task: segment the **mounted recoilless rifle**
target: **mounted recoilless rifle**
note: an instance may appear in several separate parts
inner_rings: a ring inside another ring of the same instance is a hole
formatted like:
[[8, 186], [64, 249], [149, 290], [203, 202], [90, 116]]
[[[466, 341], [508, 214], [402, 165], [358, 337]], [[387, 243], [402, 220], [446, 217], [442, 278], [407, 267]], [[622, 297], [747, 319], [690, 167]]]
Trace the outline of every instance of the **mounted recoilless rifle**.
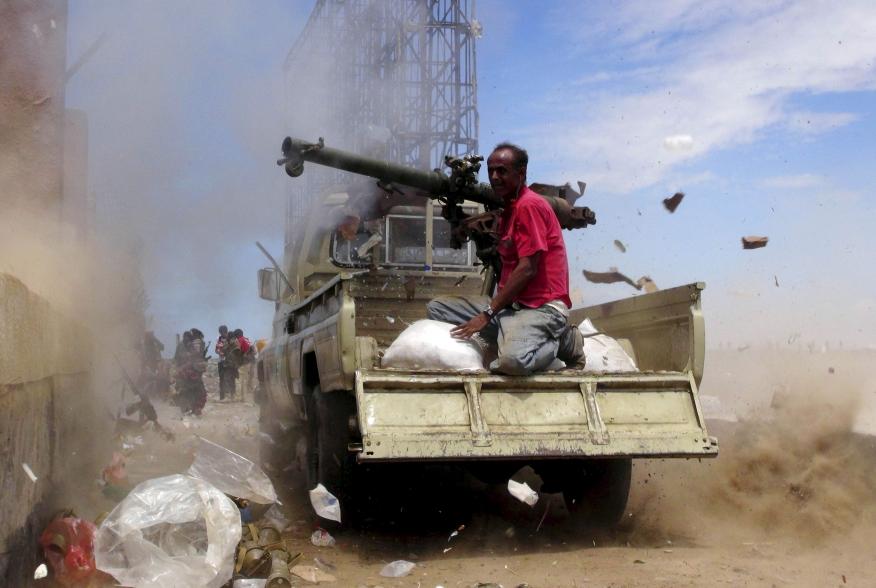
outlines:
[[[327, 147], [321, 137], [317, 143], [310, 143], [287, 136], [282, 144], [283, 157], [277, 161], [291, 177], [298, 177], [304, 172], [304, 162], [311, 162], [344, 171], [376, 178], [379, 187], [387, 193], [414, 196], [424, 196], [442, 203], [442, 215], [452, 226], [452, 247], [460, 248], [469, 239], [475, 243], [478, 256], [486, 266], [498, 269], [499, 263], [496, 247], [498, 243], [498, 220], [504, 204], [501, 198], [497, 197], [489, 184], [477, 182], [483, 156], [445, 157], [445, 165], [450, 168], [449, 176], [440, 170], [424, 171]], [[530, 187], [549, 203], [564, 230], [582, 228], [596, 223], [595, 213], [589, 207], [575, 207], [574, 202], [580, 195], [568, 186], [552, 186], [544, 184], [534, 184]], [[468, 215], [461, 206], [465, 200], [484, 205], [486, 212], [478, 215]], [[579, 182], [581, 194], [585, 185]]]

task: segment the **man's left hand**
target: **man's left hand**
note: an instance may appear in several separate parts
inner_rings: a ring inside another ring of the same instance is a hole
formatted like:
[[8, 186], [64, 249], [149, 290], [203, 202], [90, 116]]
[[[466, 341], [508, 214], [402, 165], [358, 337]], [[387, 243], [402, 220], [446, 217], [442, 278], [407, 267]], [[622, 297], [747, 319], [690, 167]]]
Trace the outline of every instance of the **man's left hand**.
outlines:
[[468, 339], [473, 335], [481, 331], [489, 322], [488, 318], [484, 313], [480, 313], [467, 322], [452, 329], [450, 332], [453, 337], [459, 339]]

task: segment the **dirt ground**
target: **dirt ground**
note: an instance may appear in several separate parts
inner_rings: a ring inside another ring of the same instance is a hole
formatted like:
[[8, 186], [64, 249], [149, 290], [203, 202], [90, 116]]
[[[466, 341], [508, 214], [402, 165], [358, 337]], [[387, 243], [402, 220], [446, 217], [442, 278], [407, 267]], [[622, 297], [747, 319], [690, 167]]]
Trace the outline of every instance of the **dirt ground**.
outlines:
[[[511, 497], [503, 487], [490, 487], [462, 478], [448, 478], [446, 471], [426, 472], [417, 482], [424, 491], [406, 494], [366, 530], [337, 530], [314, 516], [308, 504], [278, 488], [290, 526], [285, 533], [303, 563], [313, 565], [315, 556], [335, 567], [338, 586], [472, 586], [490, 583], [506, 587], [663, 586], [876, 586], [872, 547], [876, 538], [876, 444], [870, 436], [850, 433], [858, 412], [860, 393], [876, 394], [866, 375], [876, 353], [825, 353], [711, 352], [702, 392], [720, 398], [724, 420], [709, 420], [710, 433], [719, 437], [722, 452], [716, 460], [644, 460], [635, 462], [630, 503], [619, 529], [598, 533], [574, 527], [558, 496], [543, 495], [532, 509]], [[190, 463], [198, 434], [256, 460], [259, 442], [257, 407], [251, 402], [219, 403], [212, 392], [203, 418], [181, 418], [171, 406], [160, 406], [160, 420], [177, 435], [171, 444], [150, 431], [128, 443], [128, 472], [132, 483], [160, 475], [184, 471]], [[79, 496], [90, 496], [80, 514], [93, 517], [113, 506], [93, 485]], [[417, 563], [411, 575], [396, 580], [378, 575], [383, 565], [399, 558]], [[334, 547], [313, 547], [310, 534], [322, 524], [338, 541]], [[769, 407], [776, 391], [785, 399], [784, 406]]]

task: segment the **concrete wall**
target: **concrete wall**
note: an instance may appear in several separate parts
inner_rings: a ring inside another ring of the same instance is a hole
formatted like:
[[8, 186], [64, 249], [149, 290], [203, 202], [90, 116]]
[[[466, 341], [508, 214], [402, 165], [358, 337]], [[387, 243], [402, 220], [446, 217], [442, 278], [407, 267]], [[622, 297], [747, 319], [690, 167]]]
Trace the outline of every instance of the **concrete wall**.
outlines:
[[[39, 556], [37, 538], [52, 514], [54, 505], [64, 503], [63, 497], [55, 496], [55, 490], [67, 479], [84, 476], [93, 479], [99, 475], [86, 465], [92, 453], [90, 444], [94, 442], [93, 423], [102, 416], [97, 410], [92, 384], [92, 345], [90, 333], [80, 324], [58, 313], [47, 301], [31, 292], [23, 283], [11, 276], [0, 273], [0, 494], [3, 498], [3, 507], [0, 511], [0, 586], [22, 586], [32, 574]], [[21, 466], [27, 463], [39, 480], [33, 483]]]

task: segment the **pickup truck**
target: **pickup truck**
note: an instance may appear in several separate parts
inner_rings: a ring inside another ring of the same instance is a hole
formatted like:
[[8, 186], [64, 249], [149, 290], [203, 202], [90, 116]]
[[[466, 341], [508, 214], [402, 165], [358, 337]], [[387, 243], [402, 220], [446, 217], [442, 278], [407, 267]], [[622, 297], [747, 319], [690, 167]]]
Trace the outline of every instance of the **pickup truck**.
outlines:
[[701, 308], [702, 282], [572, 310], [570, 321], [589, 319], [601, 331], [617, 339], [641, 370], [633, 373], [594, 373], [581, 369], [566, 369], [523, 377], [443, 371], [411, 371], [381, 368], [381, 354], [407, 325], [425, 317], [426, 303], [435, 296], [490, 293], [495, 285], [490, 273], [478, 264], [471, 242], [459, 249], [451, 248], [449, 226], [434, 203], [393, 207], [368, 231], [361, 227], [351, 240], [325, 219], [335, 218], [349, 197], [341, 191], [315, 203], [309, 219], [286, 247], [283, 277], [279, 267], [259, 270], [260, 297], [276, 302], [272, 337], [258, 361], [262, 431], [276, 443], [273, 453], [311, 489], [321, 482], [349, 513], [363, 489], [355, 473], [369, 464], [392, 462], [457, 462], [488, 482], [506, 480], [524, 465], [531, 465], [544, 481], [543, 491], [562, 492], [570, 512], [594, 525], [611, 525], [622, 517], [629, 495], [632, 458], [700, 458], [717, 456], [717, 440], [708, 435], [698, 397], [704, 362], [704, 322]]

